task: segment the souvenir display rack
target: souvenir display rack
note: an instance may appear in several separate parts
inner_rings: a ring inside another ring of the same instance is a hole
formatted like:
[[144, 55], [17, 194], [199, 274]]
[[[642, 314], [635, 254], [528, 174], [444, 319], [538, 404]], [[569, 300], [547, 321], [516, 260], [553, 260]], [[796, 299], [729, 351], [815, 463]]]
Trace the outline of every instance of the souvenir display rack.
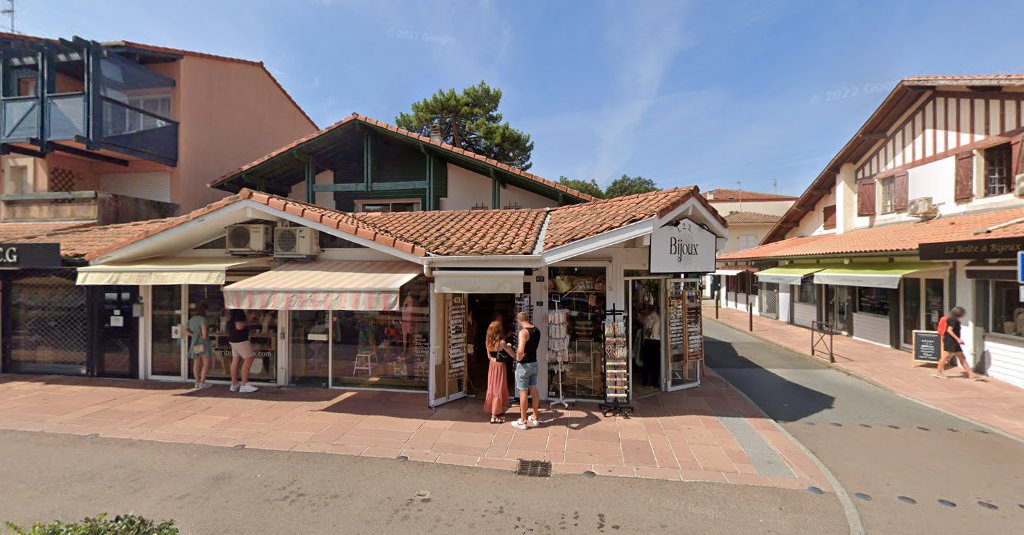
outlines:
[[636, 412], [630, 404], [630, 372], [628, 342], [626, 336], [626, 329], [625, 320], [619, 318], [624, 315], [624, 310], [616, 310], [613, 303], [612, 309], [605, 311], [606, 317], [604, 324], [604, 358], [605, 402], [598, 406], [606, 416], [620, 415], [628, 418], [630, 412]]
[[448, 306], [448, 323], [449, 329], [448, 334], [449, 376], [456, 378], [464, 378], [466, 359], [466, 334], [465, 330], [466, 320], [466, 307], [464, 298], [459, 295], [451, 297]]
[[558, 399], [551, 402], [550, 407], [561, 405], [569, 409], [569, 403], [565, 400], [563, 390], [563, 375], [568, 368], [569, 346], [569, 335], [568, 330], [569, 310], [558, 310], [556, 300], [553, 309], [548, 312], [548, 354], [549, 370], [556, 375], [558, 387]]

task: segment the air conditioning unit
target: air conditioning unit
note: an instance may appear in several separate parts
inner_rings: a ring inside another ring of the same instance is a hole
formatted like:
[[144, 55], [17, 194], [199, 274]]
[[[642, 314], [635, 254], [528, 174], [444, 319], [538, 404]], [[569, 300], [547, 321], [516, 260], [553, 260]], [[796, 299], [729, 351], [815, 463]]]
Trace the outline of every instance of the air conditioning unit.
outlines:
[[305, 227], [279, 227], [274, 229], [274, 256], [280, 258], [307, 258], [317, 256], [320, 252], [318, 231]]
[[227, 226], [226, 239], [226, 253], [234, 255], [254, 255], [267, 253], [271, 250], [272, 229], [271, 225], [265, 224], [239, 224]]
[[1016, 175], [1015, 180], [1015, 194], [1018, 196], [1024, 196], [1024, 173]]
[[933, 201], [931, 197], [922, 197], [909, 200], [908, 213], [911, 216], [921, 218], [931, 218], [938, 214], [938, 208]]

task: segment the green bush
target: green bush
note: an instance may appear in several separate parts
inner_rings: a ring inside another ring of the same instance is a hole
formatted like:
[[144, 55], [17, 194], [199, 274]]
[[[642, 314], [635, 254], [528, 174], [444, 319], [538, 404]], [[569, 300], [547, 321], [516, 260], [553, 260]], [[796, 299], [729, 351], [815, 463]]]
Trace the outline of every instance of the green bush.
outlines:
[[153, 521], [134, 514], [120, 515], [108, 519], [106, 514], [101, 514], [95, 517], [88, 517], [79, 522], [71, 523], [56, 521], [44, 524], [38, 523], [26, 529], [11, 523], [5, 523], [9, 531], [17, 535], [176, 535], [180, 532], [171, 519], [157, 524]]

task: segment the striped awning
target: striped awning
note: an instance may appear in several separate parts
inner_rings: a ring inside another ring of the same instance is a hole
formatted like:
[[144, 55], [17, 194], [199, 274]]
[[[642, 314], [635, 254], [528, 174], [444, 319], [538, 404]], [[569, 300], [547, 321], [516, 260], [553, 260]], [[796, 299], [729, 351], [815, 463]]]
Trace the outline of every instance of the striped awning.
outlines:
[[249, 266], [265, 266], [269, 259], [255, 258], [160, 257], [131, 263], [107, 264], [79, 267], [76, 285], [174, 285], [185, 284], [208, 285], [221, 285], [225, 283], [227, 269]]
[[304, 310], [395, 311], [400, 309], [399, 288], [423, 272], [419, 265], [407, 262], [318, 260], [311, 262], [289, 262], [277, 268], [224, 287], [225, 307], [233, 309]]

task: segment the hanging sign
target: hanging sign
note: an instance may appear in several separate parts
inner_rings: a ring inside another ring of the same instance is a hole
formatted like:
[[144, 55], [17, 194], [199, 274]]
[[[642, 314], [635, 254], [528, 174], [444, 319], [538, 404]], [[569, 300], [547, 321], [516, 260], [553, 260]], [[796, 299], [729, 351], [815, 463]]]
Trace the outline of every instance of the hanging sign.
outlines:
[[992, 239], [981, 239], [951, 242], [923, 243], [919, 244], [919, 259], [924, 260], [999, 259], [1012, 259], [1024, 250], [1024, 241], [1020, 238], [996, 238]]
[[53, 268], [61, 266], [60, 245], [56, 243], [35, 243], [31, 244], [23, 243], [21, 244], [0, 244], [0, 268]]
[[715, 259], [716, 235], [688, 219], [681, 219], [677, 223], [669, 224], [656, 229], [651, 235], [649, 273], [669, 274], [692, 273], [709, 273], [715, 271]]

